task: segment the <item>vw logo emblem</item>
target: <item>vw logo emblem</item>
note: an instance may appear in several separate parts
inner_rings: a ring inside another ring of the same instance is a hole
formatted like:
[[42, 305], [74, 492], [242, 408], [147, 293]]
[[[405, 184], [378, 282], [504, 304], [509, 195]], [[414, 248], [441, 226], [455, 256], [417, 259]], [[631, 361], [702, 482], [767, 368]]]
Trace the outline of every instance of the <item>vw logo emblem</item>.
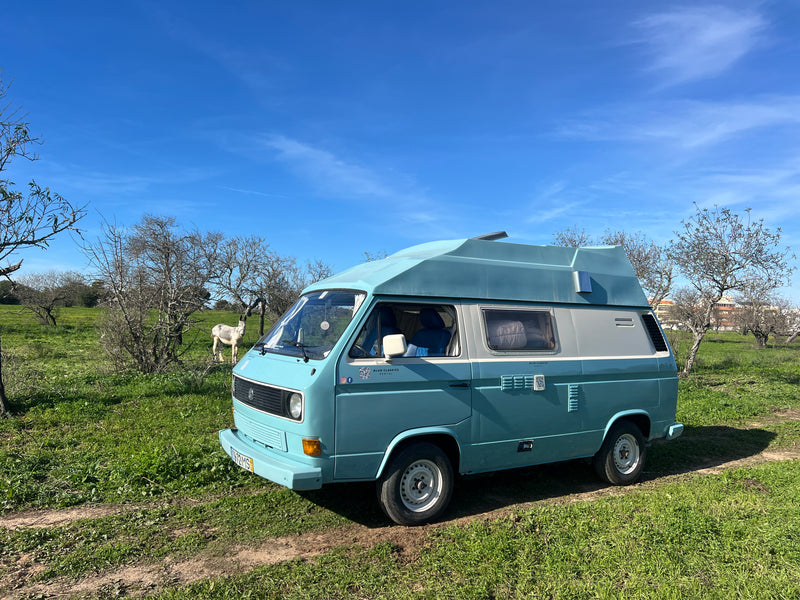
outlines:
[[251, 403], [254, 399], [254, 389], [252, 388], [250, 388], [248, 392], [248, 399]]

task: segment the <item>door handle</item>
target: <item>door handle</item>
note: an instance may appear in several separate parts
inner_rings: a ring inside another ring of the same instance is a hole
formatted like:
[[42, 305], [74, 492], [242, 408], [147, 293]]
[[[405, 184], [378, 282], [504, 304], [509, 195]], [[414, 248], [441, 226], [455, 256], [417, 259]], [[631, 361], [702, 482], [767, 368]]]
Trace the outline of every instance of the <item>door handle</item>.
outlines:
[[459, 382], [461, 383], [450, 384], [450, 387], [457, 388], [468, 388], [472, 385], [468, 382]]

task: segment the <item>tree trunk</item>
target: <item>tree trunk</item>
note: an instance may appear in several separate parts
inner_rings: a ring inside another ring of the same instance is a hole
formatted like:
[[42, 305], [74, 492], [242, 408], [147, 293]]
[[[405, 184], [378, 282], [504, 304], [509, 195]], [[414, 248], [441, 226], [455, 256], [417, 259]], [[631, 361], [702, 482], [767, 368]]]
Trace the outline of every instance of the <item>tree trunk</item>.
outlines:
[[700, 346], [708, 329], [704, 329], [699, 331], [693, 331], [693, 343], [688, 353], [685, 366], [681, 376], [688, 376], [690, 373]]
[[10, 407], [5, 392], [2, 375], [2, 343], [0, 339], [0, 418], [7, 418], [10, 414]]
[[259, 306], [259, 338], [263, 337], [264, 333], [265, 317], [266, 307], [266, 303], [262, 300]]
[[681, 375], [685, 377], [689, 375], [695, 361], [698, 350], [706, 334], [711, 327], [715, 304], [721, 299], [721, 294], [714, 299], [710, 299], [701, 325], [692, 328], [693, 336], [693, 343], [688, 355], [684, 370]]
[[786, 344], [789, 344], [793, 342], [800, 334], [800, 330], [798, 330], [791, 334], [791, 336], [786, 340]]

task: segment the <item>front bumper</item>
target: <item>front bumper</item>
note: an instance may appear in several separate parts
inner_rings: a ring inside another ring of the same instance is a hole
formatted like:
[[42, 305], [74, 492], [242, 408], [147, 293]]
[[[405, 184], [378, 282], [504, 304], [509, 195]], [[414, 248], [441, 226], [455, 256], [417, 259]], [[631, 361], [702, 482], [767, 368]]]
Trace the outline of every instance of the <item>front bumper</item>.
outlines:
[[252, 459], [253, 471], [257, 475], [294, 490], [314, 490], [322, 487], [322, 469], [297, 462], [285, 457], [275, 457], [247, 440], [235, 429], [226, 429], [219, 432], [219, 440], [226, 453], [230, 456], [232, 448], [239, 453]]

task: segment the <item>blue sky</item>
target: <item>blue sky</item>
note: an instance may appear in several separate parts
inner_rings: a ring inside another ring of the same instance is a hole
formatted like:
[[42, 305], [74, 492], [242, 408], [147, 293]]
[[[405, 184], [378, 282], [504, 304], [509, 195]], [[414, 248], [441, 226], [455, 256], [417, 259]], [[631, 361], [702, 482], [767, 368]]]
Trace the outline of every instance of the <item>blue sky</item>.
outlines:
[[[468, 237], [504, 228], [518, 243], [550, 243], [553, 232], [575, 226], [597, 235], [609, 228], [643, 232], [663, 244], [698, 205], [747, 209], [774, 228], [781, 226], [787, 244], [800, 249], [800, 5], [796, 2], [655, 3], [633, 2], [419, 2], [82, 2], [5, 2], [0, 23], [0, 66], [12, 100], [43, 139], [38, 163], [13, 162], [9, 176], [20, 185], [32, 178], [78, 204], [88, 203], [84, 237], [95, 239], [102, 219], [131, 226], [146, 212], [174, 216], [182, 225], [234, 235], [262, 234], [277, 252], [305, 260], [322, 259], [340, 270], [362, 261], [365, 252], [392, 252], [426, 240]], [[84, 270], [86, 262], [72, 239], [62, 238], [47, 252], [26, 253], [22, 274], [54, 268]], [[797, 282], [788, 295], [800, 302]]]

